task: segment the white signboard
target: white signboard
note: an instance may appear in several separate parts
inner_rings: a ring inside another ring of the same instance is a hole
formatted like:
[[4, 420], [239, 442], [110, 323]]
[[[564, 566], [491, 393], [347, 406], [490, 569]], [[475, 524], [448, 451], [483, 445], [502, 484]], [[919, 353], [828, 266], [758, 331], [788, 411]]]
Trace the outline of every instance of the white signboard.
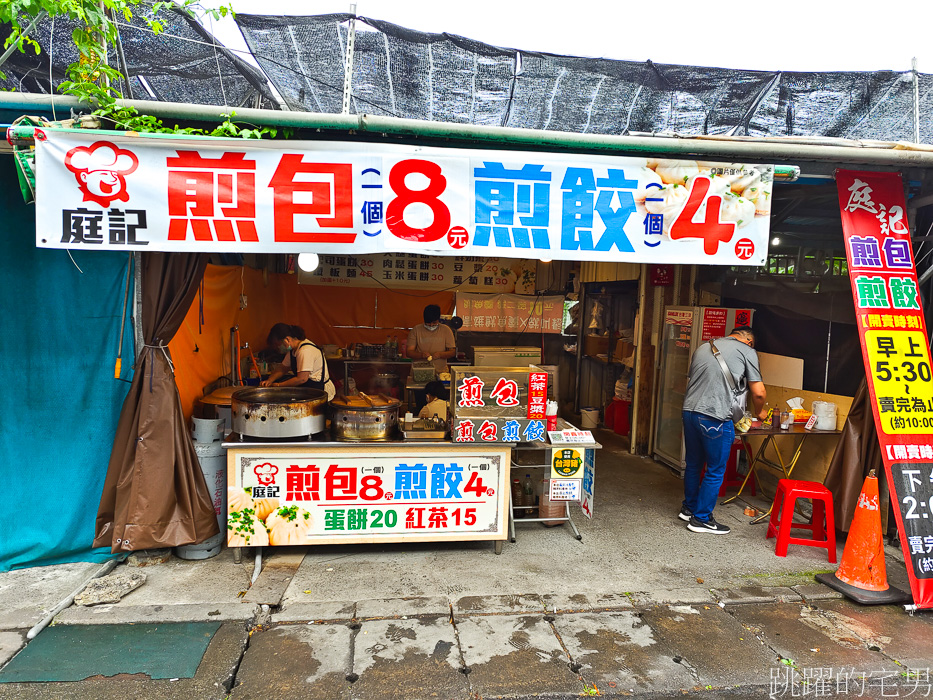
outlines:
[[432, 148], [400, 144], [156, 137], [46, 128], [36, 130], [37, 174], [37, 246], [51, 248], [268, 253], [312, 252], [340, 255], [398, 252], [429, 255], [758, 266], [766, 261], [773, 167], [579, 154]]
[[504, 539], [507, 519], [505, 515], [509, 451], [500, 449], [472, 450], [468, 448], [430, 450], [406, 448], [375, 448], [371, 451], [324, 448], [281, 448], [249, 447], [228, 449], [228, 545], [249, 546], [416, 540]]
[[581, 494], [581, 479], [556, 479], [552, 478], [549, 482], [550, 483], [549, 498], [552, 501], [579, 501]]
[[591, 431], [572, 429], [574, 430], [552, 431], [548, 431], [548, 436], [551, 443], [555, 445], [563, 444], [584, 443], [594, 443], [595, 441]]

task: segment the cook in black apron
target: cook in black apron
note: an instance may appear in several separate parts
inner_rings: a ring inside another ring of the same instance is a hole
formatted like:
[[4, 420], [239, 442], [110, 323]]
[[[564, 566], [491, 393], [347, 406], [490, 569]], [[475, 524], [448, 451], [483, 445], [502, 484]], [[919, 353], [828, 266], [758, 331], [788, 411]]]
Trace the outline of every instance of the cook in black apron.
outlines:
[[327, 363], [322, 349], [313, 344], [311, 341], [305, 340], [300, 342], [297, 348], [289, 351], [289, 365], [292, 372], [297, 376], [298, 374], [298, 366], [297, 353], [300, 348], [305, 346], [309, 346], [321, 353], [322, 370], [321, 373], [321, 380], [315, 380], [309, 377], [308, 381], [297, 386], [312, 388], [326, 391], [326, 384], [331, 381], [329, 377]]

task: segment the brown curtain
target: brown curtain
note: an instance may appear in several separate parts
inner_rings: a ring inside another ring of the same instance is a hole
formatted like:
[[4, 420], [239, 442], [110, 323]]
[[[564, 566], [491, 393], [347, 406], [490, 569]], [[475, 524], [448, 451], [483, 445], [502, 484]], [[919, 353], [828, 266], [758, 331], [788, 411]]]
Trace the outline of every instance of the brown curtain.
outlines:
[[882, 458], [866, 381], [864, 377], [854, 397], [836, 449], [823, 483], [833, 494], [835, 523], [838, 530], [848, 532], [865, 478], [872, 469], [876, 471], [881, 492], [883, 528], [886, 528], [888, 493], [885, 480]]
[[110, 546], [114, 553], [200, 543], [219, 532], [213, 505], [185, 421], [168, 353], [167, 345], [182, 323], [195, 295], [208, 260], [208, 255], [175, 253], [142, 253], [141, 258], [142, 326], [145, 347], [138, 353], [132, 385], [122, 408], [97, 517], [94, 547]]

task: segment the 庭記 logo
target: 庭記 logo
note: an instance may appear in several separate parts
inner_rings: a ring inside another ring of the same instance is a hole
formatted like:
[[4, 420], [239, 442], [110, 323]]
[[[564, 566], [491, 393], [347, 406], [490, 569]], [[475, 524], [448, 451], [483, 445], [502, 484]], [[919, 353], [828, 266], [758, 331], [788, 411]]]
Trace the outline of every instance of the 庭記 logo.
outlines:
[[93, 201], [107, 208], [116, 200], [125, 201], [129, 199], [125, 178], [138, 168], [138, 159], [134, 153], [120, 148], [106, 141], [99, 141], [88, 147], [81, 146], [71, 149], [65, 156], [65, 166], [73, 173], [84, 196], [82, 201]]

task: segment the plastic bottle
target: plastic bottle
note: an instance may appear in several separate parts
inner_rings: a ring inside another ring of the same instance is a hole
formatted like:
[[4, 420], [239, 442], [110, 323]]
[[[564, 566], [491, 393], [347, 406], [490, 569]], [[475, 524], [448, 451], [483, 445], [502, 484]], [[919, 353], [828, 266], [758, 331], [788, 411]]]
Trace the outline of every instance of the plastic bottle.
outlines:
[[[536, 497], [535, 488], [534, 484], [529, 474], [527, 474], [522, 484], [523, 500], [523, 505], [528, 506], [534, 506]], [[526, 517], [537, 517], [537, 512], [534, 510], [525, 510]]]
[[383, 350], [385, 358], [391, 358], [391, 335], [387, 335]]
[[[518, 478], [514, 478], [511, 485], [511, 491], [512, 505], [515, 506], [523, 505], [522, 490], [522, 486]], [[526, 512], [517, 510], [513, 513], [515, 518], [524, 517]]]

